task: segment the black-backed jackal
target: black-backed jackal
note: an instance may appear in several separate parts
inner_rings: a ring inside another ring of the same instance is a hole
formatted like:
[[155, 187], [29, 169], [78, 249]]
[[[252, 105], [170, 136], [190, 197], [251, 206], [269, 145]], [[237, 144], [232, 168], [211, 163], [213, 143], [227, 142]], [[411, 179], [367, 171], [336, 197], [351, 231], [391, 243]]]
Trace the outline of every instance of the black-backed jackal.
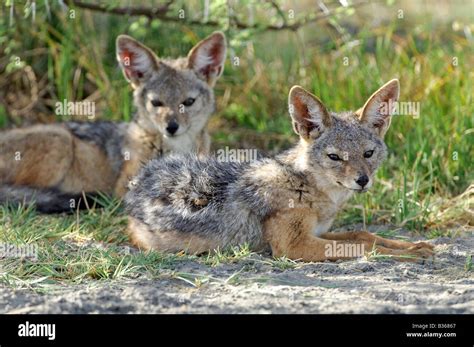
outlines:
[[35, 200], [37, 209], [42, 212], [57, 212], [74, 210], [83, 195], [99, 192], [121, 196], [126, 192], [128, 180], [136, 174], [141, 166], [151, 158], [172, 152], [209, 154], [210, 139], [206, 129], [208, 119], [215, 107], [213, 87], [218, 77], [222, 74], [226, 55], [226, 44], [224, 34], [216, 32], [197, 44], [185, 58], [171, 59], [160, 59], [148, 48], [129, 36], [121, 35], [117, 38], [117, 58], [125, 76], [133, 88], [134, 103], [137, 111], [131, 123], [95, 122], [68, 122], [46, 125], [39, 125], [0, 132], [0, 203], [30, 203]]
[[133, 181], [132, 187], [125, 198], [129, 219], [128, 232], [135, 244], [142, 248], [170, 252], [186, 251], [192, 253], [201, 253], [233, 246], [248, 244], [252, 250], [271, 249], [273, 255], [308, 261], [334, 260], [362, 256], [345, 251], [354, 249], [353, 245], [360, 245], [365, 252], [375, 251], [399, 259], [413, 260], [433, 256], [432, 245], [423, 242], [415, 243], [385, 239], [366, 232], [352, 232], [334, 233], [328, 232], [334, 218], [354, 192], [365, 192], [372, 184], [375, 173], [385, 157], [387, 150], [383, 138], [390, 124], [391, 115], [390, 106], [399, 98], [399, 81], [393, 79], [373, 94], [362, 108], [356, 112], [330, 113], [318, 98], [298, 86], [292, 88], [289, 95], [289, 107], [294, 130], [300, 137], [299, 145], [273, 158], [264, 158], [249, 162], [223, 162], [213, 158], [200, 159], [192, 155], [177, 155], [150, 161]]

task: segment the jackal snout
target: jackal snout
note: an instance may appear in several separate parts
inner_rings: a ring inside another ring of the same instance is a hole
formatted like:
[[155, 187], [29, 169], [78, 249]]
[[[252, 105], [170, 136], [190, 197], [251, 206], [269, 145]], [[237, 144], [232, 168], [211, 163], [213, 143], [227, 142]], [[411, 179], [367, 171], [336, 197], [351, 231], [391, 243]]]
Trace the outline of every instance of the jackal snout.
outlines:
[[168, 122], [168, 124], [166, 128], [167, 133], [172, 136], [176, 133], [179, 128], [179, 124], [173, 119], [172, 120]]
[[363, 188], [366, 186], [369, 181], [369, 177], [365, 174], [356, 179], [356, 183]]
[[188, 120], [184, 117], [180, 116], [178, 110], [174, 110], [169, 107], [161, 107], [156, 117], [157, 119], [158, 127], [163, 129], [159, 130], [166, 136], [171, 137], [177, 135], [187, 130], [188, 125]]

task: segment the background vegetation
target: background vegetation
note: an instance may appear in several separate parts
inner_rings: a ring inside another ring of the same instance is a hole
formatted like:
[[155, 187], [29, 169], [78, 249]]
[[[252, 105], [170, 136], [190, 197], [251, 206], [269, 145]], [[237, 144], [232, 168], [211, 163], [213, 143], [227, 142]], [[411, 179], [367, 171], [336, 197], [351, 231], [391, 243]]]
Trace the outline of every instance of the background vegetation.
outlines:
[[[130, 89], [116, 63], [114, 42], [118, 34], [126, 33], [142, 41], [163, 57], [185, 55], [194, 44], [214, 30], [224, 30], [229, 40], [229, 54], [224, 73], [216, 88], [218, 111], [210, 123], [214, 148], [257, 148], [275, 153], [297, 141], [289, 123], [286, 102], [289, 88], [296, 83], [314, 92], [333, 110], [356, 109], [384, 82], [396, 77], [401, 80], [401, 101], [421, 102], [421, 117], [400, 116], [393, 120], [387, 139], [390, 155], [378, 176], [378, 182], [369, 193], [356, 196], [341, 215], [338, 224], [367, 223], [386, 223], [424, 233], [428, 236], [449, 235], [472, 229], [474, 192], [472, 162], [473, 152], [474, 86], [474, 5], [472, 1], [258, 1], [254, 0], [170, 1], [20, 1], [6, 0], [0, 8], [0, 127], [7, 128], [39, 122], [64, 121], [53, 114], [55, 101], [95, 101], [98, 118], [129, 121], [133, 111]], [[0, 207], [0, 242], [42, 242], [49, 247], [60, 247], [46, 269], [12, 266], [5, 274], [25, 275], [25, 271], [33, 271], [41, 278], [60, 274], [49, 265], [56, 262], [59, 268], [73, 271], [70, 279], [90, 272], [85, 262], [105, 277], [115, 274], [123, 263], [120, 256], [104, 263], [95, 251], [73, 258], [78, 269], [65, 258], [70, 250], [61, 242], [72, 237], [79, 241], [110, 242], [119, 245], [127, 240], [122, 233], [126, 221], [119, 202], [111, 200], [107, 209], [86, 211], [74, 216], [44, 217], [30, 210]], [[132, 266], [147, 266], [143, 258], [135, 258]], [[112, 267], [104, 270], [100, 263]]]

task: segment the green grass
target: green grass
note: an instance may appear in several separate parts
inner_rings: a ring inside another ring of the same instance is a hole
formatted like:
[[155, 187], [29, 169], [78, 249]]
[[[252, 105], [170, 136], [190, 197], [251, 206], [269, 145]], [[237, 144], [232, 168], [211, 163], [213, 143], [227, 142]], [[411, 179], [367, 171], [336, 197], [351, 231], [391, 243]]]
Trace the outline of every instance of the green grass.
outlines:
[[465, 266], [465, 270], [468, 271], [472, 271], [473, 267], [472, 255], [467, 255], [466, 257]]
[[130, 247], [125, 233], [126, 217], [122, 211], [117, 211], [117, 201], [112, 201], [102, 209], [93, 209], [74, 215], [47, 216], [38, 214], [31, 208], [16, 208], [9, 206], [0, 206], [0, 244], [21, 246], [34, 245], [37, 251], [36, 259], [25, 257], [21, 258], [9, 257], [0, 260], [0, 283], [19, 288], [33, 288], [39, 291], [54, 287], [59, 284], [74, 284], [87, 283], [93, 280], [129, 279], [144, 276], [148, 278], [157, 278], [165, 270], [172, 271], [178, 262], [196, 260], [210, 266], [239, 261], [247, 257], [251, 254], [246, 246], [219, 251], [214, 254], [199, 258], [182, 254], [174, 255], [155, 252], [142, 252]]
[[[418, 118], [406, 116], [394, 117], [386, 139], [391, 154], [378, 173], [377, 182], [368, 194], [355, 196], [338, 218], [336, 225], [387, 223], [422, 233], [429, 237], [456, 235], [464, 227], [472, 227], [473, 190], [467, 188], [473, 183], [474, 123], [474, 45], [449, 21], [435, 23], [428, 16], [410, 16], [404, 20], [386, 18], [377, 28], [369, 28], [370, 19], [357, 24], [358, 30], [348, 43], [329, 33], [323, 23], [307, 27], [297, 33], [287, 32], [242, 33], [232, 28], [222, 28], [228, 36], [232, 54], [240, 58], [240, 66], [234, 66], [228, 59], [223, 77], [216, 84], [217, 112], [210, 123], [214, 147], [255, 148], [276, 153], [296, 142], [287, 113], [287, 94], [292, 85], [299, 84], [317, 94], [329, 108], [335, 111], [359, 108], [377, 88], [390, 79], [399, 78], [401, 85], [401, 101], [420, 102], [422, 115]], [[100, 119], [129, 121], [133, 113], [131, 90], [116, 65], [114, 41], [118, 34], [127, 33], [143, 41], [162, 56], [184, 56], [198, 40], [211, 32], [211, 28], [189, 27], [173, 23], [148, 22], [145, 18], [124, 18], [77, 10], [75, 20], [70, 20], [60, 11], [53, 11], [50, 21], [44, 13], [38, 13], [35, 25], [25, 18], [10, 28], [7, 16], [0, 15], [1, 45], [5, 56], [0, 57], [0, 67], [17, 55], [23, 63], [16, 67], [9, 64], [9, 71], [27, 65], [32, 67], [39, 80], [46, 78], [46, 92], [29, 114], [30, 121], [58, 121], [52, 111], [53, 103], [64, 98], [75, 100], [93, 96]], [[145, 275], [154, 277], [177, 261], [196, 260], [196, 257], [127, 251], [127, 238], [124, 233], [126, 218], [118, 201], [110, 200], [104, 210], [91, 210], [68, 216], [42, 216], [30, 209], [0, 208], [0, 243], [37, 244], [39, 249], [39, 261], [12, 259], [0, 260], [0, 282], [21, 287], [45, 288], [52, 283], [80, 283], [87, 280], [108, 280]], [[237, 249], [226, 250], [197, 260], [211, 266], [248, 259], [252, 253], [244, 246]], [[23, 123], [23, 118], [11, 116], [4, 105], [0, 105], [0, 127]], [[272, 265], [283, 270], [297, 265], [286, 259], [270, 259]], [[178, 278], [198, 284], [204, 280], [177, 274]], [[0, 69], [1, 84], [13, 76]], [[471, 33], [474, 28], [468, 21], [457, 26], [470, 26]], [[473, 261], [469, 258], [465, 267], [471, 269]], [[343, 64], [346, 56], [350, 64]]]
[[[141, 278], [155, 279], [164, 278], [178, 279], [198, 288], [209, 281], [238, 284], [240, 272], [251, 271], [252, 266], [262, 264], [278, 270], [294, 269], [302, 264], [286, 258], [270, 258], [254, 257], [248, 246], [234, 247], [199, 257], [182, 254], [164, 254], [152, 251], [148, 252], [139, 251], [131, 247], [125, 234], [126, 217], [121, 210], [117, 208], [117, 201], [113, 200], [108, 203], [102, 201], [103, 209], [92, 209], [73, 215], [48, 216], [39, 214], [32, 208], [0, 206], [0, 245], [15, 245], [19, 247], [34, 246], [36, 251], [35, 258], [27, 257], [7, 257], [0, 260], [0, 283], [14, 288], [28, 288], [38, 292], [52, 292], [62, 285], [95, 283], [106, 280], [121, 280]], [[180, 262], [195, 261], [210, 267], [216, 267], [225, 264], [237, 263], [245, 261], [249, 263], [223, 280], [204, 274], [175, 271]]]

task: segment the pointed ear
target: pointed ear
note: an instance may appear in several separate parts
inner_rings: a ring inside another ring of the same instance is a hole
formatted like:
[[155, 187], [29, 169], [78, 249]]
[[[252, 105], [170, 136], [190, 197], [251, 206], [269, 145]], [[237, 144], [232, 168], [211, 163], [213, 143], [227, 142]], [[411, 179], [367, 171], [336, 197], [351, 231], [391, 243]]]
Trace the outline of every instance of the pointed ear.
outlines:
[[291, 88], [289, 95], [289, 110], [293, 123], [293, 129], [300, 137], [306, 140], [315, 139], [321, 135], [325, 130], [331, 126], [331, 118], [327, 110], [321, 101], [315, 96], [298, 85]]
[[188, 67], [196, 72], [198, 76], [208, 83], [212, 87], [223, 72], [226, 55], [226, 42], [225, 35], [221, 32], [215, 32], [208, 37], [200, 42], [194, 47], [191, 50], [188, 55]]
[[399, 98], [399, 82], [397, 79], [393, 79], [384, 85], [371, 96], [362, 108], [358, 112], [360, 118], [360, 122], [373, 131], [379, 136], [383, 138], [390, 125], [391, 117], [393, 114], [395, 106]]
[[126, 35], [118, 35], [116, 42], [116, 49], [117, 59], [123, 71], [125, 78], [131, 83], [133, 87], [136, 87], [150, 77], [152, 72], [156, 70], [158, 66], [158, 59], [154, 53], [150, 49], [131, 37]]

